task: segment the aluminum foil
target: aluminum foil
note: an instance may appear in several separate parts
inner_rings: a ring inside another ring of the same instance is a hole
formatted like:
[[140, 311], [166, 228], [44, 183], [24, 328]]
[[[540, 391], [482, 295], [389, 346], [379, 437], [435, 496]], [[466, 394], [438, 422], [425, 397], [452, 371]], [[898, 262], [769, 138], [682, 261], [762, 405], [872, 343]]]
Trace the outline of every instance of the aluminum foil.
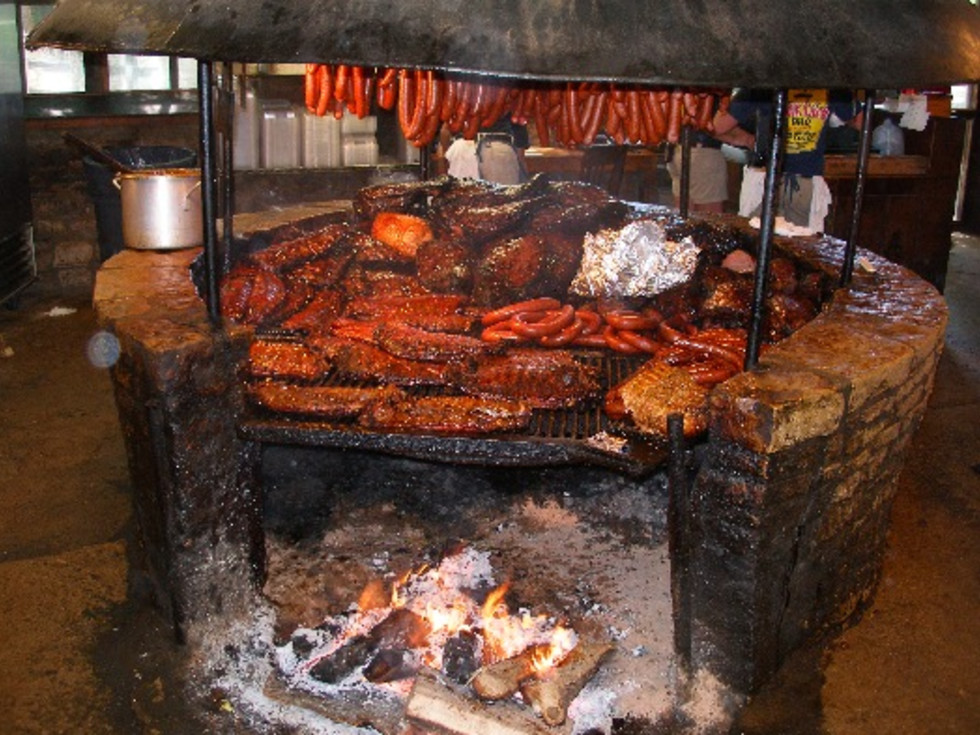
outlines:
[[663, 227], [653, 220], [639, 220], [619, 230], [604, 230], [586, 235], [581, 265], [571, 285], [572, 292], [586, 297], [635, 297], [652, 296], [689, 280], [694, 273], [700, 248], [688, 237], [679, 242], [669, 240]]

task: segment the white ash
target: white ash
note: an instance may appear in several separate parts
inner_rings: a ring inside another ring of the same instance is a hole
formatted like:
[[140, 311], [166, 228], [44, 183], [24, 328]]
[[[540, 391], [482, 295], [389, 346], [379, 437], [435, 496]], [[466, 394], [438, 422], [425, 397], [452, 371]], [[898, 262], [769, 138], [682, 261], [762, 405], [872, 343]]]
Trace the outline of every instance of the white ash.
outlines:
[[[730, 710], [727, 690], [710, 677], [695, 678], [692, 687], [678, 677], [673, 652], [669, 562], [663, 532], [663, 500], [652, 483], [644, 486], [604, 487], [602, 492], [543, 496], [517, 492], [495, 503], [482, 503], [460, 511], [470, 528], [480, 529], [468, 539], [465, 554], [457, 554], [468, 574], [490, 586], [506, 579], [512, 584], [507, 600], [512, 609], [524, 606], [565, 621], [579, 633], [615, 639], [616, 649], [571, 705], [568, 725], [556, 733], [611, 732], [613, 718], [628, 717], [656, 723], [685, 721], [685, 732], [715, 732]], [[375, 505], [348, 512], [317, 540], [299, 546], [275, 537], [267, 538], [270, 578], [265, 591], [272, 604], [247, 625], [213, 630], [206, 647], [202, 690], [221, 689], [236, 722], [235, 732], [267, 732], [278, 726], [323, 735], [357, 735], [389, 730], [350, 726], [337, 721], [326, 707], [312, 706], [308, 689], [303, 696], [270, 696], [270, 681], [285, 689], [283, 673], [298, 666], [282, 635], [305, 627], [298, 623], [283, 629], [284, 609], [288, 620], [308, 620], [311, 629], [331, 615], [352, 619], [358, 593], [367, 581], [383, 576], [388, 588], [397, 575], [435, 557], [434, 535], [446, 542], [447, 529], [441, 526], [435, 535], [425, 518], [401, 512], [393, 505]], [[411, 681], [385, 689], [351, 680], [344, 683], [362, 701], [380, 706], [406, 694]], [[309, 611], [332, 611], [317, 617]], [[426, 584], [422, 577], [409, 584]]]
[[669, 240], [662, 225], [652, 220], [638, 220], [619, 230], [604, 230], [586, 235], [580, 268], [569, 289], [578, 295], [590, 297], [650, 297], [688, 281], [694, 273], [700, 248], [688, 237], [679, 242]]

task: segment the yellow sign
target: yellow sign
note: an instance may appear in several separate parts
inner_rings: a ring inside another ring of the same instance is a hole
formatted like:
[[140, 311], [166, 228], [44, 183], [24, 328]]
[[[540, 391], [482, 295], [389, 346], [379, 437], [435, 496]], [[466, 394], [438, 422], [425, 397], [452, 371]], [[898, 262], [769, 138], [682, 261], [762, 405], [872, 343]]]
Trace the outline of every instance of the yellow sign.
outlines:
[[815, 151], [822, 130], [830, 114], [827, 89], [800, 89], [790, 91], [788, 95], [787, 114], [786, 153], [793, 154]]

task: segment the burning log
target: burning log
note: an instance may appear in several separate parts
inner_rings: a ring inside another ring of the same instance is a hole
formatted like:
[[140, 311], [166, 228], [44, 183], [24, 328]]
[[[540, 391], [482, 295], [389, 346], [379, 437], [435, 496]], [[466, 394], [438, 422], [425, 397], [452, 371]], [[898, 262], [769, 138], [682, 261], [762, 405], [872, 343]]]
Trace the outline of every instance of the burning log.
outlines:
[[525, 681], [520, 688], [523, 699], [539, 713], [546, 724], [556, 726], [565, 722], [569, 705], [598, 669], [602, 660], [615, 647], [607, 642], [593, 642], [581, 641], [558, 666], [537, 677]]
[[417, 677], [406, 705], [405, 715], [408, 720], [426, 732], [431, 732], [433, 728], [454, 735], [470, 735], [475, 732], [481, 735], [544, 735], [550, 731], [541, 726], [530, 712], [507, 702], [498, 702], [491, 706], [487, 706], [466, 696], [439, 679], [433, 671], [423, 669]]
[[[321, 682], [334, 684], [340, 681], [357, 668], [364, 666], [383, 650], [398, 650], [421, 647], [432, 630], [424, 619], [407, 609], [400, 608], [393, 611], [366, 634], [354, 637], [332, 653], [319, 660], [308, 670], [311, 676]], [[379, 662], [379, 674], [385, 667]]]
[[519, 690], [521, 683], [535, 674], [535, 657], [543, 655], [548, 649], [547, 645], [530, 646], [518, 655], [485, 666], [478, 670], [470, 682], [473, 689], [480, 698], [489, 701], [501, 700], [513, 695]]

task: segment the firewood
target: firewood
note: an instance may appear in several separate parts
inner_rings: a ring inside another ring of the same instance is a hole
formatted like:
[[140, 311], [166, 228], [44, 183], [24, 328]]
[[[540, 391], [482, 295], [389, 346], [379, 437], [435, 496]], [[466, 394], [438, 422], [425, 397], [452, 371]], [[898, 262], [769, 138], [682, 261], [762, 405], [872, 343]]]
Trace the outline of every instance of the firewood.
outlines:
[[533, 659], [536, 654], [548, 647], [544, 646], [531, 646], [516, 656], [493, 663], [479, 669], [469, 683], [480, 698], [489, 701], [501, 700], [513, 695], [519, 690], [521, 682], [531, 677], [534, 673]]
[[406, 705], [405, 716], [411, 724], [430, 734], [434, 730], [451, 735], [554, 735], [546, 728], [542, 727], [530, 711], [510, 702], [497, 702], [489, 706], [471, 698], [441, 680], [432, 669], [423, 669], [417, 676]]
[[557, 667], [523, 683], [520, 688], [523, 697], [550, 727], [563, 724], [567, 716], [568, 706], [598, 669], [602, 660], [615, 647], [607, 642], [591, 642], [581, 641], [565, 658]]
[[407, 609], [402, 608], [393, 611], [366, 634], [354, 637], [335, 651], [314, 664], [309, 672], [312, 677], [324, 683], [337, 683], [356, 669], [365, 665], [381, 650], [392, 649], [417, 648], [425, 642], [430, 632], [430, 626], [424, 619]]

